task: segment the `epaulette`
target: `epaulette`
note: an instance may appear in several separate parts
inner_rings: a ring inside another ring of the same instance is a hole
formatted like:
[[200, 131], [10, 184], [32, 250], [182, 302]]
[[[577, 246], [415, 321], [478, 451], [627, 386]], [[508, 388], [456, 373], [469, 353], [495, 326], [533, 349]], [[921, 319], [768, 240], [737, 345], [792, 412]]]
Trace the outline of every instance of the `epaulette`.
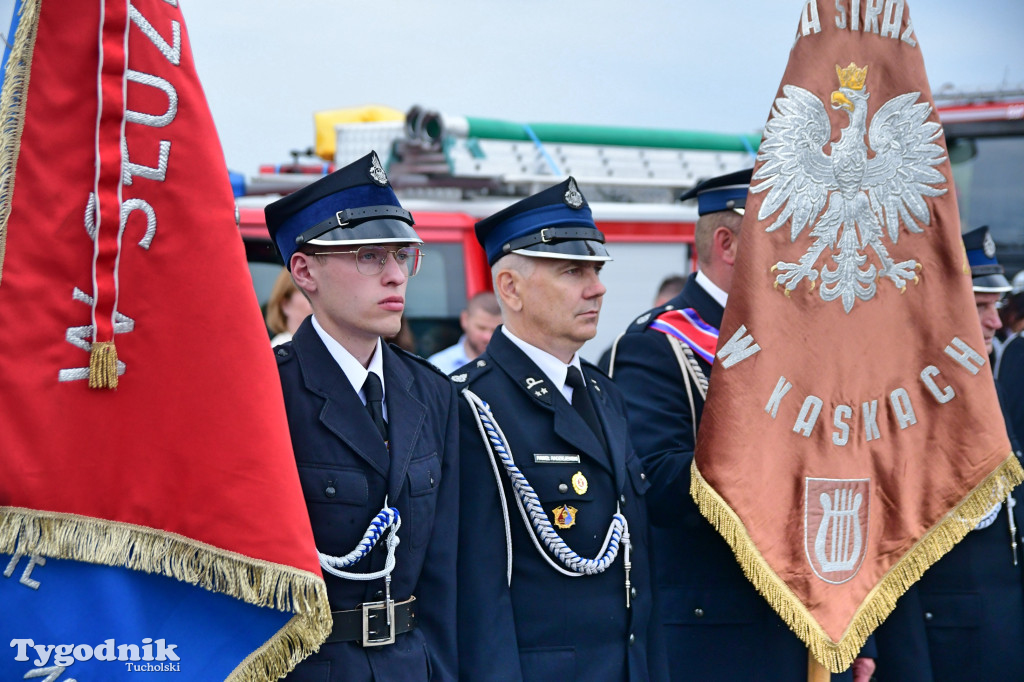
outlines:
[[274, 347], [274, 355], [279, 366], [291, 360], [295, 355], [292, 348], [292, 342], [289, 341]]
[[471, 361], [451, 374], [450, 378], [460, 389], [466, 385], [489, 371], [492, 363], [482, 356]]
[[664, 312], [674, 310], [676, 307], [670, 304], [666, 304], [649, 310], [633, 320], [633, 321], [627, 329], [625, 333], [634, 333], [641, 332], [648, 328], [652, 321]]
[[391, 350], [404, 357], [415, 361], [431, 370], [446, 379], [448, 379], [448, 375], [432, 363], [420, 356], [408, 351], [393, 343], [389, 343]]

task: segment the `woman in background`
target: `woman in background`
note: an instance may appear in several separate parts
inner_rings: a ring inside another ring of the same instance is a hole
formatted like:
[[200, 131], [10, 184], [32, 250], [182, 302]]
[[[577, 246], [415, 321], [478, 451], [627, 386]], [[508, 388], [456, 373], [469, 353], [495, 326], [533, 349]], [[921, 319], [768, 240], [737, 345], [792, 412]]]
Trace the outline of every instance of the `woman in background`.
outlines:
[[301, 323], [312, 311], [308, 301], [295, 285], [287, 269], [282, 269], [273, 287], [267, 303], [265, 319], [269, 329], [274, 335], [270, 342], [273, 347], [291, 340], [293, 334], [298, 328]]

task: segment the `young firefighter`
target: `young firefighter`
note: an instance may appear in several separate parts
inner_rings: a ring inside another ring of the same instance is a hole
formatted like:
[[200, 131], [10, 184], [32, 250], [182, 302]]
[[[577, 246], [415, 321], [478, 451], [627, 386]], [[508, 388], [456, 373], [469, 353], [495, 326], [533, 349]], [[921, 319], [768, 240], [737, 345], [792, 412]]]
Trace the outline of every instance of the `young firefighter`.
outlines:
[[266, 224], [299, 289], [308, 297], [314, 313], [301, 324], [292, 341], [276, 349], [294, 451], [334, 615], [334, 630], [319, 652], [299, 665], [288, 680], [408, 682], [457, 678], [455, 631], [456, 528], [458, 523], [456, 394], [447, 378], [422, 359], [381, 342], [399, 331], [408, 279], [417, 273], [423, 258], [411, 215], [400, 206], [375, 152], [266, 207]]

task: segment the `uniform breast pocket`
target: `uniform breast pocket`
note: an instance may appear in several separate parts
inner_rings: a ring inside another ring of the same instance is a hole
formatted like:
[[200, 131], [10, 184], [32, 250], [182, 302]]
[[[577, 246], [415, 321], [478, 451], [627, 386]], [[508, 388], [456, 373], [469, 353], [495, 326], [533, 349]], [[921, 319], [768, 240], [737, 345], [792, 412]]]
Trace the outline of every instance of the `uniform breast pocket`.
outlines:
[[651, 485], [650, 481], [643, 468], [641, 460], [637, 457], [633, 456], [625, 463], [634, 489], [637, 495], [644, 495]]
[[407, 522], [411, 527], [411, 540], [413, 547], [420, 548], [426, 544], [432, 532], [438, 490], [441, 480], [441, 466], [440, 459], [436, 452], [428, 456], [410, 461], [407, 474], [409, 491], [411, 519], [402, 518], [402, 527], [406, 528]]
[[367, 508], [369, 497], [368, 483], [364, 473], [357, 469], [353, 469], [299, 464], [298, 472], [314, 535], [319, 550], [331, 554], [347, 554], [365, 531], [369, 513]]

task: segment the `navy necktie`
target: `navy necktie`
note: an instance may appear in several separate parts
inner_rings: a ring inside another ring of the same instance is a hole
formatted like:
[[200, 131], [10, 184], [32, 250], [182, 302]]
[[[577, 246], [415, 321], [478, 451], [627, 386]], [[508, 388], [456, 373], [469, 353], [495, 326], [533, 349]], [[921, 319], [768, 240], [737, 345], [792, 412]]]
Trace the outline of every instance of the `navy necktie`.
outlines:
[[607, 451], [607, 446], [601, 425], [588, 392], [584, 378], [580, 370], [574, 366], [569, 366], [565, 383], [573, 388], [572, 401], [572, 406], [594, 432], [603, 448]]
[[366, 406], [371, 418], [384, 441], [388, 442], [388, 433], [387, 424], [384, 419], [383, 414], [383, 389], [381, 381], [378, 375], [369, 371], [362, 387], [366, 398]]

